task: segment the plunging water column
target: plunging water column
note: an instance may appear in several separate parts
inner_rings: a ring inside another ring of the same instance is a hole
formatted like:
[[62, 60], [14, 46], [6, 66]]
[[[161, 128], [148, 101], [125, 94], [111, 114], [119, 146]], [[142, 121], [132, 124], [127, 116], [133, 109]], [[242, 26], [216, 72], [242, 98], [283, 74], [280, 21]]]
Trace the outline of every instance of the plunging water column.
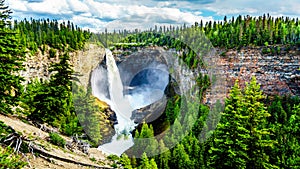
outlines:
[[[116, 114], [118, 122], [115, 126], [114, 125], [116, 133], [113, 137], [111, 142], [103, 145], [99, 146], [99, 149], [105, 153], [110, 154], [114, 154], [119, 155], [132, 146], [133, 146], [133, 139], [130, 133], [135, 127], [134, 121], [130, 120], [131, 114], [133, 110], [128, 101], [123, 95], [123, 87], [119, 71], [112, 53], [109, 49], [106, 49], [106, 62], [107, 70], [100, 66], [95, 70], [93, 71], [91, 81], [92, 89], [94, 97], [95, 95], [99, 99], [106, 102]], [[127, 134], [126, 139], [117, 137], [122, 134]]]

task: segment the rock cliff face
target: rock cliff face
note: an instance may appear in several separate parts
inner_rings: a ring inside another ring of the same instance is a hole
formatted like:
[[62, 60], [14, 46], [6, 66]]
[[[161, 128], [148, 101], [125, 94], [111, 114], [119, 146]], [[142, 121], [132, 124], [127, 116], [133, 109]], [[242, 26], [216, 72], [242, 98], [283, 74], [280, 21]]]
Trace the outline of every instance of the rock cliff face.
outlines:
[[245, 82], [250, 82], [251, 76], [256, 76], [257, 80], [261, 85], [261, 88], [266, 95], [295, 95], [300, 96], [300, 53], [299, 49], [287, 52], [282, 52], [278, 55], [272, 55], [262, 54], [262, 48], [254, 48], [248, 47], [240, 50], [239, 52], [235, 50], [230, 50], [226, 52], [224, 56], [219, 59], [218, 64], [223, 69], [224, 77], [225, 75], [227, 80], [225, 81], [228, 92], [233, 85], [236, 79], [239, 79], [240, 85], [244, 86]]
[[[85, 88], [88, 86], [90, 73], [98, 64], [103, 58], [104, 54], [104, 49], [92, 44], [88, 44], [83, 50], [69, 53], [71, 58], [70, 63], [74, 68], [76, 73], [78, 71], [81, 76], [78, 77], [80, 82]], [[51, 74], [49, 71], [50, 64], [59, 62], [59, 54], [62, 53], [57, 51], [55, 56], [51, 58], [50, 54], [49, 49], [44, 52], [44, 55], [40, 50], [36, 55], [32, 56], [26, 53], [26, 59], [24, 63], [25, 70], [20, 72], [21, 76], [25, 77], [25, 85], [31, 81], [36, 78], [41, 79], [47, 80], [50, 78]]]

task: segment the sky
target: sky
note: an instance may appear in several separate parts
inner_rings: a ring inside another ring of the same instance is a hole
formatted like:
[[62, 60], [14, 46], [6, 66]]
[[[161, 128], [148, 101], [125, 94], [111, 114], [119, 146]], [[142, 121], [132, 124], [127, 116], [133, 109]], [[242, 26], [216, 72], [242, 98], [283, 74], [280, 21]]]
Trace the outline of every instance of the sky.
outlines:
[[284, 16], [300, 18], [300, 0], [273, 0], [269, 1], [261, 0], [176, 0], [91, 0], [6, 0], [5, 2], [13, 11], [12, 15], [13, 19], [20, 20], [27, 18], [41, 19], [46, 18], [54, 19], [60, 22], [69, 20], [82, 28], [87, 29], [93, 32], [100, 32], [106, 29], [109, 31], [127, 29], [131, 30], [138, 29], [145, 30], [156, 25], [160, 26], [165, 25], [167, 26], [172, 25], [176, 26], [185, 24], [190, 25], [203, 20], [202, 22], [223, 20], [225, 14], [229, 19], [233, 16], [243, 15], [260, 16], [268, 13], [275, 17]]

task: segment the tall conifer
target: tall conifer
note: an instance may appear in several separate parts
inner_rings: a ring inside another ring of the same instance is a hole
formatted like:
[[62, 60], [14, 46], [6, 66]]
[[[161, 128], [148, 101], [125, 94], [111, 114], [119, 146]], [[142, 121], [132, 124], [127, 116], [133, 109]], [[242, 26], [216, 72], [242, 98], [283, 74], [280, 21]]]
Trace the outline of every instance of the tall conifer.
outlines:
[[21, 83], [23, 79], [18, 73], [21, 70], [23, 70], [22, 62], [24, 58], [22, 58], [23, 54], [24, 54], [22, 48], [19, 43], [19, 37], [16, 32], [11, 30], [10, 14], [12, 13], [10, 9], [5, 4], [5, 0], [0, 0], [0, 84], [1, 88], [0, 93], [0, 113], [12, 113], [12, 107], [18, 105], [18, 101], [20, 101], [20, 95], [22, 91], [22, 87]]

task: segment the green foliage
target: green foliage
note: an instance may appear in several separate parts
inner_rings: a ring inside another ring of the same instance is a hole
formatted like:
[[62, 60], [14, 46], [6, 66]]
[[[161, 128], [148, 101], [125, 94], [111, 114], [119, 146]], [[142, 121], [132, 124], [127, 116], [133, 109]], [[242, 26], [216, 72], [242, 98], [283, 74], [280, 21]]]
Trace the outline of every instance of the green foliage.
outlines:
[[213, 137], [214, 138], [212, 146], [209, 151], [212, 156], [209, 163], [210, 167], [219, 168], [229, 167], [232, 168], [246, 168], [250, 167], [259, 168], [276, 168], [276, 165], [271, 163], [269, 160], [268, 150], [273, 147], [276, 142], [275, 140], [270, 139], [270, 133], [271, 129], [267, 125], [267, 119], [270, 115], [265, 108], [263, 101], [264, 97], [260, 88], [259, 83], [258, 85], [254, 76], [249, 84], [246, 84], [246, 88], [242, 91], [240, 90], [237, 81], [231, 92], [230, 97], [226, 101], [226, 107], [222, 116], [221, 122], [218, 125], [218, 127]]
[[89, 39], [91, 35], [89, 31], [84, 31], [69, 21], [66, 23], [64, 22], [59, 24], [57, 20], [51, 20], [47, 19], [37, 20], [31, 18], [28, 22], [27, 18], [22, 21], [14, 21], [13, 29], [20, 32], [21, 37], [21, 43], [26, 47], [33, 53], [37, 52], [38, 48], [42, 48], [47, 45], [53, 48], [61, 50], [67, 48], [74, 50], [83, 49], [85, 42]]
[[170, 124], [173, 124], [175, 120], [178, 116], [180, 112], [180, 105], [181, 101], [180, 96], [177, 95], [169, 99], [168, 100], [165, 113], [166, 113], [167, 119]]
[[131, 162], [131, 161], [127, 155], [126, 154], [122, 154], [120, 159], [120, 163], [121, 163], [124, 169], [132, 169]]
[[90, 87], [86, 93], [84, 89], [74, 84], [73, 87], [73, 99], [75, 110], [77, 116], [81, 126], [84, 130], [90, 139], [95, 145], [99, 145], [101, 140], [102, 140], [102, 131], [106, 130], [105, 129], [104, 127], [108, 127], [105, 125], [105, 118], [100, 115], [103, 114], [103, 110], [102, 110], [95, 104], [96, 98], [92, 96], [91, 90]]
[[299, 155], [299, 149], [300, 145], [299, 144], [300, 140], [299, 135], [299, 114], [300, 110], [299, 107], [300, 103], [299, 99], [293, 98], [284, 98], [276, 97], [270, 105], [268, 109], [272, 116], [268, 118], [269, 125], [272, 129], [272, 139], [276, 140], [277, 144], [275, 144], [274, 148], [270, 149], [270, 161], [275, 164], [281, 168], [296, 168], [300, 162]]
[[247, 150], [248, 152], [248, 146], [247, 141], [250, 137], [250, 133], [246, 128], [244, 122], [248, 117], [246, 114], [242, 113], [243, 108], [242, 103], [242, 94], [237, 81], [231, 91], [230, 95], [228, 99], [226, 99], [226, 106], [224, 111], [222, 114], [222, 118], [220, 122], [217, 127], [217, 129], [214, 134], [214, 140], [213, 145], [210, 150], [211, 156], [210, 160], [209, 165], [214, 168], [222, 168], [226, 167], [231, 168], [246, 168], [246, 163], [248, 159]]
[[176, 144], [178, 145], [174, 148], [172, 156], [173, 157], [172, 159], [172, 163], [171, 168], [193, 168], [193, 166], [190, 159], [188, 154], [186, 152], [183, 145], [181, 144]]
[[15, 169], [20, 169], [27, 165], [27, 163], [23, 161], [22, 160], [20, 156], [15, 154], [13, 150], [10, 147], [4, 148], [0, 146], [0, 169], [6, 169], [10, 168]]
[[34, 81], [27, 85], [27, 89], [24, 95], [24, 101], [26, 104], [30, 119], [42, 122], [46, 122], [55, 127], [57, 127], [64, 133], [68, 135], [72, 135], [75, 133], [81, 133], [82, 129], [79, 124], [79, 122], [74, 109], [72, 95], [72, 89], [73, 71], [71, 66], [69, 63], [69, 56], [66, 52], [64, 55], [60, 56], [60, 62], [52, 65], [50, 71], [54, 72], [53, 73], [49, 81]]
[[[121, 158], [115, 157], [109, 157], [115, 161], [120, 160], [124, 168], [230, 168], [299, 168], [300, 161], [299, 156], [300, 101], [295, 98], [289, 97], [277, 98], [271, 102], [266, 110], [263, 95], [254, 77], [244, 90], [239, 89], [237, 83], [233, 88], [229, 97], [226, 101], [226, 107], [215, 132], [209, 137], [219, 117], [219, 109], [214, 110], [212, 116], [208, 116], [209, 110], [207, 106], [190, 103], [179, 105], [187, 99], [178, 95], [169, 99], [165, 113], [166, 120], [169, 125], [174, 125], [170, 128], [171, 132], [158, 142], [154, 136], [155, 131], [151, 125], [143, 124], [142, 128], [136, 131], [134, 151], [147, 151], [148, 157], [145, 152], [141, 159], [130, 158], [123, 154]], [[69, 64], [70, 58], [67, 52], [84, 48], [84, 44], [90, 37], [91, 33], [82, 30], [70, 22], [60, 24], [55, 20], [37, 20], [33, 19], [10, 23], [10, 11], [1, 0], [0, 5], [0, 85], [2, 89], [0, 93], [0, 112], [8, 114], [13, 106], [22, 106], [31, 119], [51, 124], [67, 135], [82, 133], [84, 129], [95, 145], [102, 139], [101, 131], [106, 127], [102, 110], [95, 103], [95, 98], [91, 96], [90, 88], [87, 92], [77, 86], [72, 86], [73, 74], [72, 65]], [[230, 20], [225, 17], [223, 22], [196, 23], [190, 27], [158, 27], [142, 32], [136, 30], [132, 32], [124, 30], [119, 32], [95, 34], [91, 37], [91, 41], [101, 41], [104, 46], [114, 49], [131, 49], [147, 46], [161, 46], [178, 50], [178, 57], [192, 69], [196, 69], [202, 66], [206, 66], [202, 59], [212, 48], [211, 42], [215, 47], [228, 48], [240, 48], [244, 46], [262, 46], [262, 54], [280, 54], [300, 45], [300, 25], [298, 19], [278, 17], [278, 18], [264, 15], [259, 17], [245, 17], [239, 16]], [[28, 84], [24, 93], [20, 84], [23, 79], [16, 73], [23, 69], [22, 63], [25, 46], [32, 55], [40, 49], [45, 52], [50, 45], [49, 55], [54, 58], [57, 51], [66, 50], [64, 54], [60, 56], [60, 62], [52, 65], [50, 70], [52, 74], [50, 81], [37, 80]], [[0, 148], [0, 167], [5, 168], [20, 168], [25, 165], [18, 156], [15, 156], [10, 148]], [[200, 88], [199, 99], [211, 83], [208, 76], [198, 75], [197, 84]], [[60, 146], [64, 146], [65, 142], [57, 133], [50, 133], [51, 142]], [[0, 121], [0, 141], [13, 130]], [[179, 141], [175, 147], [169, 149], [169, 145]], [[207, 118], [213, 118], [208, 123], [204, 123]], [[20, 104], [20, 95], [24, 104]], [[187, 129], [189, 134], [183, 133]], [[159, 154], [152, 158], [152, 154]]]
[[119, 160], [119, 157], [116, 155], [112, 154], [106, 157], [109, 159], [115, 161]]
[[300, 161], [300, 136], [299, 138], [300, 132], [300, 104], [296, 105], [295, 104], [294, 110], [293, 108], [292, 114], [289, 119], [287, 127], [287, 131], [286, 133], [288, 136], [288, 141], [285, 142], [288, 144], [285, 150], [284, 154], [286, 154], [287, 155], [282, 157], [286, 157], [286, 166], [289, 168], [295, 168], [299, 167]]
[[[143, 44], [140, 46], [147, 46], [151, 45], [156, 46], [163, 46], [169, 48], [173, 48], [182, 53], [178, 56], [187, 64], [187, 66], [193, 69], [197, 68], [202, 62], [202, 57], [208, 53], [212, 47], [208, 40], [204, 35], [204, 32], [199, 29], [188, 28], [184, 31], [170, 32], [164, 32], [147, 31], [135, 34], [131, 34], [120, 40], [123, 42], [126, 44]], [[197, 37], [191, 37], [195, 35]]]
[[246, 128], [250, 133], [250, 137], [248, 140], [249, 145], [248, 153], [249, 157], [248, 166], [253, 166], [256, 168], [269, 168], [273, 166], [269, 162], [269, 157], [266, 152], [266, 148], [274, 146], [274, 140], [269, 139], [270, 132], [270, 128], [267, 127], [267, 117], [271, 116], [267, 111], [264, 105], [263, 100], [265, 96], [263, 95], [259, 84], [258, 85], [254, 76], [249, 84], [246, 84], [246, 88], [244, 90], [244, 95], [243, 108], [244, 114], [248, 116], [247, 121]]
[[[203, 121], [208, 117], [204, 114], [209, 111], [204, 107], [200, 105], [199, 120], [195, 125], [198, 129], [194, 129], [193, 132], [184, 137], [174, 148], [170, 149], [163, 143], [175, 141], [178, 133], [165, 136], [165, 138], [159, 141], [159, 155], [155, 156], [155, 160], [158, 168], [253, 168], [288, 168], [297, 168], [299, 161], [299, 136], [299, 125], [298, 121], [299, 113], [299, 106], [288, 106], [288, 104], [295, 105], [299, 105], [299, 99], [287, 97], [281, 99], [273, 100], [270, 108], [267, 110], [264, 103], [265, 98], [254, 76], [251, 83], [247, 84], [245, 89], [241, 90], [236, 82], [231, 92], [229, 97], [226, 101], [226, 107], [222, 115], [221, 120], [212, 136], [207, 138], [203, 143], [198, 137], [200, 132], [197, 130], [205, 129], [209, 130], [209, 123], [204, 125]], [[138, 160], [138, 167], [143, 167], [151, 161], [143, 155], [143, 160]], [[144, 124], [143, 136], [152, 136], [151, 129]], [[176, 123], [178, 129], [183, 127], [177, 122], [179, 118], [176, 118], [174, 124]], [[136, 137], [142, 135], [138, 131]], [[283, 122], [285, 125], [278, 125]], [[204, 136], [199, 137], [204, 139]]]
[[[151, 156], [157, 154], [158, 146], [158, 142], [154, 136], [153, 126], [152, 128], [151, 124], [149, 127], [147, 123], [143, 123], [140, 133], [138, 130], [136, 130], [134, 142], [135, 144], [133, 148], [135, 153], [140, 154], [142, 154], [142, 152], [145, 152]], [[142, 139], [145, 138], [147, 139]]]
[[240, 14], [236, 19], [233, 17], [225, 22], [208, 22], [203, 25], [203, 20], [190, 27], [184, 25], [180, 27], [159, 27], [155, 26], [155, 29], [146, 30], [141, 32], [137, 30], [131, 31], [126, 30], [117, 32], [110, 33], [106, 31], [92, 36], [92, 41], [101, 41], [105, 46], [115, 48], [121, 48], [125, 49], [137, 46], [162, 46], [175, 49], [179, 52], [179, 57], [192, 69], [202, 66], [203, 62], [202, 57], [208, 55], [210, 51], [213, 47], [219, 47], [228, 49], [233, 48], [239, 49], [245, 46], [265, 46], [262, 50], [262, 54], [278, 54], [280, 51], [271, 46], [283, 45], [287, 45], [286, 50], [288, 51], [291, 46], [300, 44], [300, 26], [299, 19], [279, 17], [275, 18], [268, 15], [265, 15], [257, 17], [246, 16], [242, 17]]
[[6, 138], [5, 137], [9, 134], [13, 132], [13, 129], [5, 124], [3, 123], [5, 122], [0, 121], [0, 140], [1, 142], [5, 140], [2, 140]]
[[161, 141], [160, 139], [159, 144], [159, 154], [160, 154], [157, 160], [157, 164], [158, 168], [170, 169], [169, 168], [169, 162], [171, 155], [171, 153], [165, 145], [162, 139]]
[[49, 51], [49, 57], [51, 58], [55, 58], [57, 51], [55, 49], [51, 48]]
[[[23, 161], [19, 155], [15, 154], [11, 147], [2, 147], [0, 144], [0, 167], [1, 169], [12, 168], [23, 168], [27, 163]], [[0, 142], [3, 142], [9, 134], [14, 132], [14, 130], [10, 127], [5, 124], [3, 123], [5, 122], [0, 121]]]
[[155, 161], [154, 160], [154, 159], [149, 160], [146, 154], [147, 153], [143, 153], [142, 157], [141, 158], [140, 165], [136, 168], [141, 169], [157, 169], [157, 166]]
[[13, 106], [17, 106], [20, 100], [20, 96], [22, 92], [22, 87], [21, 83], [24, 79], [18, 75], [18, 72], [23, 69], [22, 63], [24, 60], [23, 56], [24, 52], [22, 46], [19, 42], [20, 38], [16, 31], [10, 29], [11, 24], [10, 19], [11, 10], [9, 10], [7, 6], [4, 5], [4, 0], [1, 0], [0, 3], [0, 80], [0, 84], [1, 88], [0, 93], [0, 113], [10, 114], [13, 113], [11, 109]]
[[50, 142], [55, 145], [62, 147], [64, 147], [66, 144], [66, 142], [59, 134], [52, 132], [53, 133], [49, 133]]

